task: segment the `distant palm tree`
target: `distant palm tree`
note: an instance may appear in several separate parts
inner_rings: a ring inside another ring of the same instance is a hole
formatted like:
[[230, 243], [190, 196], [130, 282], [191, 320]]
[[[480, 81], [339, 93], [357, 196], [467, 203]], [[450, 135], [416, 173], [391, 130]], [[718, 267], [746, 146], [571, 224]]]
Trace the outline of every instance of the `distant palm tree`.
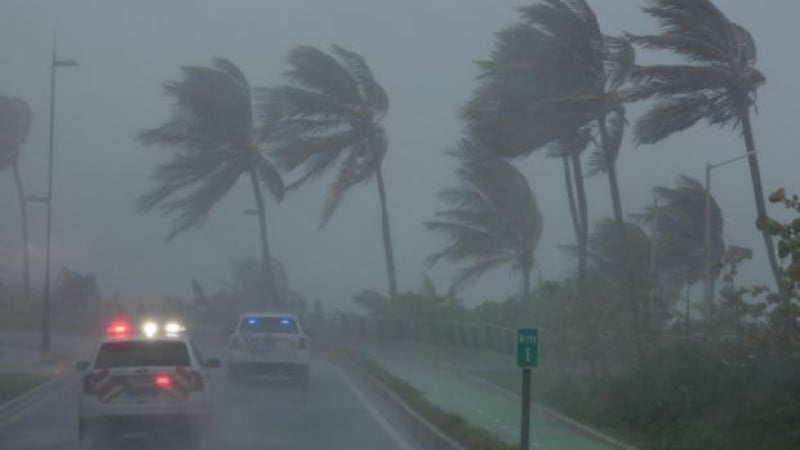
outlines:
[[326, 223], [337, 209], [346, 193], [352, 186], [376, 179], [381, 209], [381, 222], [390, 298], [397, 293], [396, 273], [382, 165], [387, 149], [387, 139], [381, 121], [388, 109], [388, 97], [381, 85], [376, 81], [369, 67], [361, 55], [334, 45], [329, 53], [310, 46], [298, 46], [289, 53], [288, 61], [290, 68], [285, 74], [291, 85], [261, 90], [268, 115], [277, 108], [283, 114], [282, 131], [283, 143], [275, 146], [273, 154], [285, 169], [292, 170], [302, 166], [304, 173], [290, 188], [298, 187], [306, 181], [320, 175], [338, 163], [338, 173], [322, 209], [322, 224]]
[[[631, 73], [637, 84], [631, 93], [631, 100], [656, 98], [656, 102], [637, 122], [635, 129], [636, 141], [640, 144], [656, 143], [705, 119], [709, 124], [721, 126], [730, 124], [742, 130], [746, 151], [751, 153], [748, 160], [758, 218], [767, 216], [761, 177], [757, 156], [751, 152], [756, 150], [749, 110], [755, 105], [756, 90], [765, 83], [765, 77], [756, 67], [756, 48], [753, 36], [743, 27], [733, 22], [709, 0], [650, 0], [650, 5], [643, 10], [657, 20], [662, 30], [661, 34], [642, 36], [630, 35], [630, 41], [645, 48], [671, 51], [682, 57], [688, 63], [638, 67]], [[775, 282], [783, 290], [782, 276], [770, 235], [762, 233]]]
[[582, 129], [590, 130], [597, 135], [597, 152], [590, 158], [591, 173], [608, 172], [614, 216], [620, 224], [624, 221], [616, 170], [616, 164], [625, 125], [624, 95], [620, 92], [634, 64], [635, 53], [626, 40], [605, 35], [601, 32], [596, 16], [585, 0], [543, 0], [535, 4], [520, 8], [522, 21], [498, 33], [496, 46], [489, 60], [481, 63], [481, 83], [464, 114], [474, 132], [504, 156], [513, 157], [526, 154]]
[[452, 285], [457, 288], [474, 281], [490, 270], [509, 265], [513, 271], [522, 277], [522, 294], [526, 300], [530, 298], [530, 280], [535, 251], [542, 231], [542, 218], [534, 196], [525, 178], [512, 164], [489, 153], [473, 142], [465, 140], [461, 142], [454, 154], [462, 161], [458, 174], [460, 186], [439, 192], [439, 198], [448, 205], [448, 209], [438, 212], [435, 220], [425, 223], [428, 230], [446, 235], [449, 239], [448, 245], [428, 258], [427, 263], [432, 266], [441, 260], [455, 263], [468, 262], [469, 265], [459, 270]]
[[160, 127], [141, 132], [138, 139], [146, 145], [157, 145], [175, 150], [172, 159], [158, 166], [152, 177], [157, 187], [141, 198], [140, 205], [143, 211], [149, 211], [157, 207], [165, 214], [177, 215], [168, 239], [203, 223], [216, 203], [222, 199], [243, 176], [250, 179], [258, 216], [261, 245], [261, 260], [265, 290], [261, 300], [266, 303], [282, 301], [276, 286], [268, 243], [265, 206], [262, 183], [279, 202], [283, 198], [284, 184], [278, 171], [264, 155], [264, 147], [274, 131], [275, 124], [266, 118], [258, 123], [253, 117], [253, 103], [250, 86], [242, 72], [231, 62], [222, 58], [215, 58], [211, 67], [186, 66], [182, 68], [183, 79], [164, 83], [164, 94], [175, 99], [175, 103], [172, 117]]
[[32, 113], [29, 105], [21, 98], [10, 98], [0, 95], [0, 170], [10, 166], [14, 177], [18, 198], [21, 219], [23, 248], [23, 274], [25, 299], [26, 303], [30, 300], [30, 276], [28, 242], [28, 231], [27, 212], [24, 189], [18, 164], [21, 145], [27, 138], [32, 121]]
[[[638, 217], [645, 224], [657, 224], [655, 231], [658, 250], [658, 267], [673, 279], [684, 283], [693, 284], [703, 278], [705, 259], [704, 251], [705, 213], [706, 190], [698, 180], [681, 174], [674, 187], [658, 186], [652, 189], [658, 201], [658, 206], [648, 206]], [[713, 195], [711, 201], [711, 256], [718, 273], [719, 265], [725, 249], [723, 237], [723, 220], [721, 211]]]

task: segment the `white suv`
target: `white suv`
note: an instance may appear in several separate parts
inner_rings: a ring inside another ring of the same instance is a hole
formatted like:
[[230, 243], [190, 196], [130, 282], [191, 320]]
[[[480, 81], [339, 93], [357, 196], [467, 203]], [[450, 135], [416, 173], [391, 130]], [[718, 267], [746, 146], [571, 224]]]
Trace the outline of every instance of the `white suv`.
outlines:
[[[79, 439], [95, 448], [106, 448], [112, 439], [131, 433], [145, 433], [154, 439], [170, 441], [177, 439], [191, 447], [198, 445], [199, 433], [208, 428], [211, 406], [209, 381], [205, 369], [220, 366], [219, 360], [204, 361], [189, 339], [181, 336], [148, 337], [144, 336], [130, 336], [125, 333], [120, 334], [102, 340], [90, 361], [78, 362], [77, 369], [84, 372], [79, 407]], [[124, 325], [117, 325], [117, 330], [123, 330]]]
[[309, 353], [308, 342], [297, 316], [291, 314], [269, 313], [252, 313], [241, 315], [228, 343], [227, 367], [230, 376], [237, 378], [244, 375], [276, 375], [292, 377], [306, 386], [309, 378]]

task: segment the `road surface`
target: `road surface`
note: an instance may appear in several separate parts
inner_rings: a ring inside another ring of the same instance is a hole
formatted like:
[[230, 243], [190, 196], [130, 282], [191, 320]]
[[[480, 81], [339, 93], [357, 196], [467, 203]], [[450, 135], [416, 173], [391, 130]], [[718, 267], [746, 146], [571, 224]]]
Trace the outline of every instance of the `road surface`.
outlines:
[[[359, 383], [330, 362], [318, 359], [313, 362], [309, 390], [305, 393], [288, 383], [275, 382], [241, 383], [230, 383], [222, 370], [213, 375], [215, 411], [214, 425], [216, 437], [204, 447], [210, 450], [251, 450], [261, 449], [280, 450], [321, 449], [339, 450], [408, 450], [412, 448], [400, 432], [391, 426], [364, 392]], [[4, 450], [77, 450], [77, 403], [78, 383], [75, 379], [34, 412], [0, 430], [0, 447]], [[144, 441], [136, 444], [129, 442], [122, 447], [140, 450], [161, 449], [157, 442]]]

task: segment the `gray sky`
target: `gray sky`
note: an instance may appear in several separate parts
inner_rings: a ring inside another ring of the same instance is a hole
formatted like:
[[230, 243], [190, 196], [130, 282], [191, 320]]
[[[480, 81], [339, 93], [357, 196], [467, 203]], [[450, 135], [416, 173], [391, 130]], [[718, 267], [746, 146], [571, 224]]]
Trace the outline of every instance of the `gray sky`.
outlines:
[[[214, 56], [226, 56], [241, 67], [254, 87], [279, 84], [287, 51], [297, 44], [324, 46], [335, 43], [362, 53], [390, 95], [391, 105], [386, 121], [391, 146], [385, 164], [400, 288], [417, 288], [426, 269], [420, 263], [440, 242], [421, 226], [438, 208], [434, 194], [452, 182], [453, 164], [444, 154], [459, 138], [458, 108], [470, 95], [477, 71], [472, 61], [488, 56], [495, 32], [515, 19], [514, 7], [529, 2], [488, 0], [235, 0], [128, 1], [122, 0], [4, 0], [0, 6], [0, 93], [26, 98], [34, 110], [34, 125], [21, 162], [29, 193], [44, 193], [45, 185], [51, 32], [58, 32], [59, 57], [76, 58], [82, 66], [58, 72], [54, 243], [56, 268], [63, 265], [97, 274], [104, 295], [120, 292], [125, 299], [159, 298], [165, 293], [188, 296], [191, 277], [210, 283], [227, 277], [230, 259], [258, 253], [256, 220], [240, 213], [252, 205], [251, 192], [242, 183], [215, 210], [205, 226], [164, 243], [170, 223], [157, 215], [142, 216], [135, 211], [135, 199], [149, 187], [148, 175], [166, 151], [141, 147], [132, 138], [138, 130], [156, 125], [169, 115], [169, 101], [160, 95], [160, 83], [179, 77], [179, 65], [205, 64]], [[374, 185], [355, 188], [325, 230], [318, 230], [319, 211], [329, 177], [268, 207], [269, 235], [275, 256], [285, 262], [293, 288], [305, 296], [345, 306], [353, 292], [365, 288], [385, 290], [386, 282], [380, 237], [377, 193]], [[800, 95], [794, 84], [800, 77], [800, 65], [793, 56], [800, 41], [794, 20], [800, 15], [800, 3], [795, 0], [717, 0], [719, 6], [756, 36], [761, 66], [769, 81], [759, 94], [755, 131], [767, 191], [782, 186], [800, 192], [796, 171], [800, 158], [792, 138]], [[700, 179], [704, 163], [738, 155], [745, 151], [737, 133], [700, 126], [653, 147], [624, 147], [618, 168], [626, 213], [638, 212], [650, 199], [651, 186], [672, 183], [681, 171]], [[536, 156], [519, 161], [537, 194], [546, 224], [537, 258], [543, 277], [560, 277], [570, 261], [557, 246], [573, 242], [559, 163]], [[763, 248], [755, 231], [751, 187], [746, 164], [739, 163], [714, 171], [713, 190], [723, 208], [727, 242], [754, 248], [757, 258], [741, 271], [748, 282], [769, 281]], [[19, 220], [11, 173], [0, 173], [0, 277], [17, 278], [20, 271]], [[606, 32], [650, 32], [653, 23], [640, 12], [637, 0], [593, 0], [593, 5]], [[464, 294], [471, 301], [505, 297], [518, 286], [506, 273], [488, 276]], [[44, 220], [41, 206], [31, 205], [31, 235], [35, 283], [41, 280]], [[611, 215], [606, 177], [589, 180], [591, 220]], [[451, 269], [443, 266], [430, 272], [442, 290], [449, 280]], [[633, 120], [640, 108], [632, 108], [628, 117]], [[658, 56], [646, 55], [643, 61], [656, 61]]]

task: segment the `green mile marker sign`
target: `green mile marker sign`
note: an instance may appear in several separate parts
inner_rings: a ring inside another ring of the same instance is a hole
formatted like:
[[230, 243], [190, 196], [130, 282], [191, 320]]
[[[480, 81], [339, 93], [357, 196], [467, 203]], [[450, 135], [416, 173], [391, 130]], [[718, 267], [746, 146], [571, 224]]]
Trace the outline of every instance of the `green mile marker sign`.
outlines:
[[520, 368], [530, 368], [537, 367], [538, 363], [539, 347], [539, 336], [538, 329], [534, 328], [521, 328], [517, 330], [517, 341], [516, 346], [517, 352], [517, 366]]

